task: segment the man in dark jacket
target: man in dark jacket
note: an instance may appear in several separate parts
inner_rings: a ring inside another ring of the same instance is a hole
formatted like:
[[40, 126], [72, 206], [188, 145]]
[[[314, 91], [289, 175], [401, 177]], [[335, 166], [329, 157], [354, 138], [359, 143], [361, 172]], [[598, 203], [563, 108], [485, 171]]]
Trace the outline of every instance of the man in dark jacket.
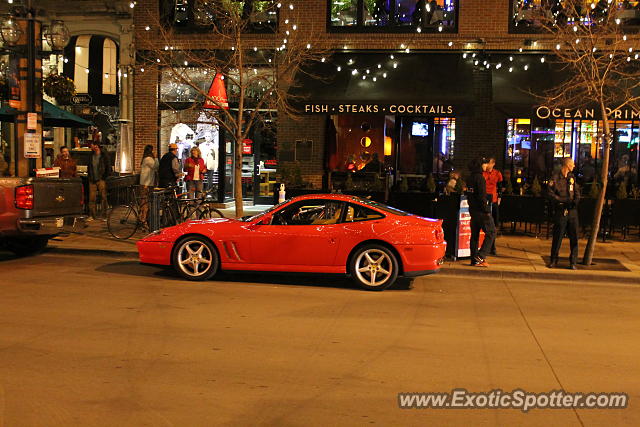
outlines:
[[[467, 183], [467, 195], [471, 220], [471, 237], [470, 241], [471, 259], [471, 265], [479, 267], [487, 267], [490, 265], [486, 262], [486, 258], [493, 245], [495, 238], [496, 230], [491, 213], [491, 205], [486, 190], [486, 182], [482, 172], [487, 169], [489, 162], [486, 158], [473, 160], [469, 166], [471, 174], [469, 181]], [[484, 240], [480, 249], [478, 249], [479, 236], [481, 229], [485, 234]]]
[[177, 144], [171, 143], [169, 146], [169, 151], [165, 154], [162, 157], [159, 164], [159, 187], [165, 188], [176, 185], [177, 181], [182, 175], [180, 164], [177, 156], [178, 148]]
[[554, 214], [553, 237], [551, 249], [550, 261], [547, 267], [552, 268], [557, 267], [558, 257], [562, 240], [566, 231], [570, 240], [570, 260], [569, 269], [576, 270], [578, 251], [578, 215], [577, 208], [580, 198], [580, 191], [575, 177], [572, 172], [574, 170], [575, 164], [572, 158], [564, 158], [561, 170], [553, 174], [547, 188], [548, 194], [554, 208]]
[[88, 169], [89, 195], [89, 201], [90, 221], [96, 217], [96, 202], [97, 194], [100, 193], [102, 212], [105, 215], [108, 206], [107, 203], [106, 178], [110, 176], [112, 172], [111, 162], [107, 152], [102, 150], [100, 145], [92, 143], [90, 148], [93, 152], [89, 162]]

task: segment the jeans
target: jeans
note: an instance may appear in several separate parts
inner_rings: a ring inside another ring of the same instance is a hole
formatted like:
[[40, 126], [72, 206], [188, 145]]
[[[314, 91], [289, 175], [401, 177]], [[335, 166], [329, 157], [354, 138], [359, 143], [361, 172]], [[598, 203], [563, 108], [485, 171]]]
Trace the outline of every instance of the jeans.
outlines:
[[89, 185], [89, 212], [91, 217], [96, 217], [96, 202], [97, 194], [99, 193], [101, 200], [101, 213], [105, 216], [108, 207], [107, 202], [106, 182], [104, 180], [100, 180], [94, 183], [90, 182]]
[[187, 181], [187, 191], [196, 197], [198, 197], [203, 190], [203, 181], [201, 180], [191, 180]]
[[[485, 260], [495, 242], [496, 230], [491, 214], [479, 211], [471, 210], [471, 234], [470, 243], [471, 259], [473, 260], [478, 257]], [[480, 249], [478, 249], [479, 236], [481, 230], [484, 231], [485, 235], [483, 243]]]
[[554, 217], [553, 234], [551, 253], [551, 261], [557, 261], [563, 237], [566, 231], [570, 241], [570, 264], [574, 265], [577, 263], [578, 251], [578, 213], [576, 209], [570, 209], [565, 217], [563, 209], [558, 209]]

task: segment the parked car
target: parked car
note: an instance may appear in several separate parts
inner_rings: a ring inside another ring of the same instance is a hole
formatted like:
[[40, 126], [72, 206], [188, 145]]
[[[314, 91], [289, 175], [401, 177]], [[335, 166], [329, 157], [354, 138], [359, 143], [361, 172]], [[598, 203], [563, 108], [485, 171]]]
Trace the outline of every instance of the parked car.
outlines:
[[393, 284], [398, 276], [411, 277], [436, 273], [445, 255], [446, 244], [442, 228], [442, 221], [415, 216], [379, 203], [353, 196], [330, 194], [316, 194], [296, 197], [257, 215], [238, 219], [223, 218], [188, 222], [152, 233], [137, 243], [141, 263], [171, 266], [184, 278], [190, 280], [206, 280], [222, 270], [322, 273], [338, 273], [350, 275], [362, 288], [370, 290], [382, 290]]
[[83, 213], [84, 205], [82, 181], [78, 178], [67, 179], [49, 178], [20, 178], [8, 177], [0, 179], [0, 245], [21, 256], [33, 254], [45, 248], [49, 239], [63, 231], [71, 231], [84, 226], [86, 217]]

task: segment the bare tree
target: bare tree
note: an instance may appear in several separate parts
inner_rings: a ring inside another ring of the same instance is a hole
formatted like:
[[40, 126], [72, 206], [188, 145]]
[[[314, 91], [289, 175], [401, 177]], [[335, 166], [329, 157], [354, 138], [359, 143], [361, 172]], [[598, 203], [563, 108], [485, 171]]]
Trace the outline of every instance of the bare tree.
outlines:
[[[201, 31], [197, 38], [186, 36], [174, 27], [160, 20], [137, 40], [138, 57], [144, 63], [154, 64], [172, 81], [179, 84], [195, 93], [195, 97], [213, 109], [218, 124], [226, 131], [235, 144], [234, 165], [234, 193], [236, 216], [243, 217], [242, 162], [243, 142], [258, 124], [270, 121], [276, 114], [295, 117], [299, 114], [295, 107], [296, 97], [290, 93], [290, 88], [296, 84], [296, 76], [301, 72], [307, 72], [305, 66], [315, 61], [324, 61], [326, 52], [312, 45], [309, 32], [301, 31], [298, 27], [297, 13], [292, 5], [283, 6], [276, 2], [263, 2], [223, 0], [197, 0], [189, 20], [199, 26]], [[202, 74], [209, 76], [211, 82], [217, 76], [224, 80], [228, 95], [229, 105], [222, 99], [209, 93], [209, 84], [203, 85]], [[197, 103], [190, 108], [201, 110], [203, 104]], [[279, 24], [276, 29], [274, 16], [279, 16]]]
[[549, 107], [566, 108], [583, 108], [588, 107], [597, 109], [602, 117], [603, 131], [601, 135], [603, 148], [602, 167], [600, 177], [602, 188], [597, 199], [589, 238], [582, 261], [586, 265], [591, 265], [603, 210], [608, 179], [610, 152], [613, 135], [611, 121], [616, 111], [625, 108], [631, 108], [637, 111], [640, 98], [640, 69], [634, 47], [638, 45], [624, 34], [624, 23], [617, 2], [599, 2], [586, 9], [582, 0], [564, 0], [542, 8], [533, 15], [534, 20], [542, 30], [544, 43], [549, 43], [555, 54], [551, 60], [565, 72], [566, 78], [562, 83], [546, 92], [541, 98]]

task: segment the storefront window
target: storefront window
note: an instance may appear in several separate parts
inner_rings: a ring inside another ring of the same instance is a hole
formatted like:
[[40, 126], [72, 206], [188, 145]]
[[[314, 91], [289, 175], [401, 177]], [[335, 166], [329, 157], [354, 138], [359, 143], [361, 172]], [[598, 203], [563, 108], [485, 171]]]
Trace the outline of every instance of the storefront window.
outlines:
[[362, 28], [380, 27], [400, 29], [405, 28], [415, 31], [418, 26], [422, 30], [438, 32], [443, 31], [454, 31], [456, 23], [457, 0], [334, 0], [330, 0], [329, 14], [330, 26], [335, 29], [346, 28]]
[[590, 25], [592, 21], [608, 13], [609, 7], [616, 18], [620, 19], [621, 25], [635, 26], [640, 25], [640, 2], [625, 0], [600, 0], [583, 0], [576, 2], [575, 11], [580, 17], [573, 16], [573, 9], [571, 13], [565, 10], [560, 0], [511, 0], [511, 29], [516, 32], [534, 32], [541, 28], [541, 17], [543, 13], [553, 13], [559, 22], [573, 23], [578, 22], [584, 25]]
[[[220, 0], [162, 0], [160, 4], [161, 14], [164, 21], [178, 29], [196, 31], [208, 30], [215, 24], [217, 19], [221, 19], [222, 14], [218, 9]], [[244, 19], [249, 21], [245, 31], [256, 32], [273, 32], [277, 26], [277, 7], [276, 2], [269, 0], [232, 0], [226, 4], [232, 8]]]
[[[559, 168], [563, 158], [570, 157], [574, 159], [578, 178], [584, 183], [592, 182], [598, 169], [602, 168], [603, 148], [601, 140], [603, 126], [602, 121], [577, 119], [571, 120], [556, 120], [550, 124], [546, 121], [532, 125], [532, 119], [507, 119], [507, 140], [505, 158], [505, 168], [515, 177], [522, 176], [525, 180], [534, 178], [545, 179], [549, 177], [555, 168]], [[626, 178], [637, 183], [637, 165], [640, 160], [638, 150], [639, 121], [611, 121], [610, 125], [614, 133], [609, 170], [610, 176], [615, 182]]]

